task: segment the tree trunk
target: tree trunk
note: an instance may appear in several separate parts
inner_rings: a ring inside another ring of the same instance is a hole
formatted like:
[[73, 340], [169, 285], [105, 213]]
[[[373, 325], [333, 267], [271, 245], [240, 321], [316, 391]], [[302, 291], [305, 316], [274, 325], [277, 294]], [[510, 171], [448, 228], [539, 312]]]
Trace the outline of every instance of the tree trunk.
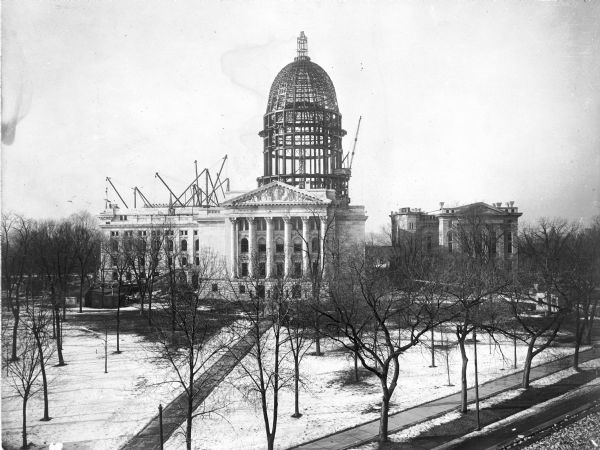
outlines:
[[317, 312], [315, 319], [315, 354], [316, 356], [320, 356], [322, 355], [320, 342], [320, 321], [318, 313]]
[[461, 407], [460, 411], [463, 413], [467, 413], [467, 372], [468, 358], [466, 352], [464, 338], [458, 340], [462, 359], [461, 376]]
[[355, 382], [357, 382], [359, 381], [358, 362], [358, 353], [357, 355], [358, 350], [358, 346], [355, 345], [353, 357], [354, 357], [354, 374]]
[[54, 309], [55, 309], [56, 331], [57, 351], [59, 359], [59, 366], [64, 366], [66, 364], [63, 357], [62, 350], [62, 335], [60, 319], [60, 305], [55, 304]]
[[40, 357], [40, 366], [42, 377], [43, 388], [44, 406], [44, 415], [41, 421], [49, 421], [50, 419], [49, 415], [48, 396], [48, 389], [46, 373], [45, 368], [45, 363], [43, 349], [41, 344], [41, 340], [39, 332], [34, 333], [34, 336], [39, 353]]
[[117, 314], [116, 321], [117, 325], [116, 330], [117, 349], [116, 352], [121, 354], [120, 349], [120, 319], [121, 293], [121, 282], [119, 281], [118, 291], [117, 308]]
[[386, 442], [388, 439], [388, 425], [389, 407], [389, 403], [390, 399], [388, 394], [384, 393], [382, 397], [382, 402], [381, 406], [380, 419], [379, 433], [378, 438], [379, 442]]
[[190, 377], [190, 393], [188, 396], [188, 405], [186, 417], [186, 450], [192, 450], [192, 433], [193, 411], [193, 396], [191, 391], [193, 388], [193, 374]]
[[82, 313], [83, 292], [83, 288], [84, 278], [85, 274], [83, 268], [82, 271], [80, 275], [80, 284], [79, 303], [79, 312]]
[[27, 449], [28, 445], [27, 440], [27, 414], [26, 409], [28, 398], [28, 393], [25, 393], [24, 398], [23, 396], [22, 418], [22, 447], [23, 449]]
[[294, 401], [295, 411], [292, 417], [297, 418], [301, 417], [299, 410], [299, 378], [300, 374], [299, 367], [299, 361], [297, 355], [294, 358]]
[[273, 433], [269, 433], [271, 434], [267, 434], [267, 436], [268, 450], [274, 450], [274, 443], [275, 437]]
[[[12, 346], [11, 361], [15, 361], [18, 360], [17, 351], [17, 345], [18, 327], [20, 319], [20, 315], [17, 308], [13, 308], [13, 312], [14, 320], [12, 338]], [[15, 313], [15, 309], [17, 310]]]
[[525, 359], [522, 380], [522, 388], [528, 389], [530, 381], [529, 380], [533, 356], [533, 352], [534, 340], [528, 346], [527, 354]]
[[435, 360], [435, 353], [434, 334], [434, 329], [432, 326], [431, 331], [431, 366], [429, 366], [433, 368], [436, 367]]
[[152, 317], [151, 319], [152, 313], [152, 286], [150, 286], [148, 293], [148, 324], [151, 325], [152, 325]]

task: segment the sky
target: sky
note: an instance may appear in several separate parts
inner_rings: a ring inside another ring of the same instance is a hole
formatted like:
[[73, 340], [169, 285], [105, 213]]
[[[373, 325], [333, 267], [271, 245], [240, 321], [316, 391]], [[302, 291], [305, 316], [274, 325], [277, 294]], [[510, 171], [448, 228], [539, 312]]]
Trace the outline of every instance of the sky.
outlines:
[[[327, 71], [335, 86], [345, 130], [344, 149], [351, 152], [358, 119], [362, 116], [350, 184], [351, 203], [367, 207], [367, 230], [375, 231], [388, 223], [390, 211], [406, 206], [435, 210], [442, 200], [448, 205], [474, 202], [515, 202], [527, 223], [542, 217], [559, 217], [587, 223], [600, 209], [600, 2], [590, 1], [284, 1], [257, 0], [189, 1], [52, 1], [4, 0], [2, 4], [2, 209], [36, 217], [61, 217], [84, 209], [96, 214], [103, 209], [108, 175], [127, 201], [133, 199], [132, 188], [137, 185], [152, 202], [168, 202], [168, 191], [154, 176], [156, 171], [179, 193], [194, 179], [194, 163], [217, 171], [224, 154], [229, 155], [224, 171], [234, 190], [253, 189], [262, 171], [262, 143], [259, 136], [269, 88], [280, 69], [293, 60], [298, 32], [305, 31], [310, 58]], [[116, 195], [109, 189], [108, 198], [116, 201]]]

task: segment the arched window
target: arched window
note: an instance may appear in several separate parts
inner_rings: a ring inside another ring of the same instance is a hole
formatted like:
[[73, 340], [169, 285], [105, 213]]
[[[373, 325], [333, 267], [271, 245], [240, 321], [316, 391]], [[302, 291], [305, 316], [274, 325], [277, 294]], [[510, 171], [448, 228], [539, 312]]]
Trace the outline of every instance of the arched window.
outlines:
[[320, 249], [319, 240], [318, 238], [313, 238], [311, 244], [311, 251], [315, 254], [319, 253]]
[[174, 245], [173, 240], [170, 240], [170, 238], [167, 242], [167, 247], [168, 251], [173, 251]]
[[258, 252], [261, 253], [265, 253], [266, 251], [266, 242], [264, 238], [260, 238], [258, 241]]
[[181, 251], [187, 251], [187, 240], [181, 240]]
[[241, 241], [241, 253], [248, 253], [248, 239], [244, 238]]

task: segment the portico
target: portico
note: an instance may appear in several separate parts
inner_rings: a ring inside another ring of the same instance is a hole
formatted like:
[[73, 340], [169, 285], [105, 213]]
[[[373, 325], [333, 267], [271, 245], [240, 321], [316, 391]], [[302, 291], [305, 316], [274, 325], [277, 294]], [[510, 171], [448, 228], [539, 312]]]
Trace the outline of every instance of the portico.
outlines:
[[325, 255], [328, 223], [332, 223], [333, 219], [328, 217], [328, 207], [335, 193], [324, 190], [301, 190], [283, 183], [274, 182], [232, 199], [223, 205], [229, 216], [230, 249], [229, 258], [230, 275], [235, 278], [253, 277], [258, 278], [272, 278], [276, 277], [295, 278], [309, 278], [313, 269], [324, 269], [326, 262]]

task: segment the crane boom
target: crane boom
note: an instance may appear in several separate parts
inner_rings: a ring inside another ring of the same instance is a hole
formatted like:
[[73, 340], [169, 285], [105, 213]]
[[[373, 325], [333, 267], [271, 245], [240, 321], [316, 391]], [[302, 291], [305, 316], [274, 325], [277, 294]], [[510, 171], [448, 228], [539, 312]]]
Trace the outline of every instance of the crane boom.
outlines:
[[357, 142], [360, 126], [362, 118], [362, 116], [359, 116], [359, 119], [355, 136], [353, 146], [352, 152], [350, 160], [349, 167], [351, 170], [355, 153]]
[[127, 204], [118, 191], [112, 182], [110, 178], [111, 177], [106, 177], [106, 179], [110, 184], [113, 189], [121, 201], [122, 201], [126, 208], [128, 208], [128, 206]]

